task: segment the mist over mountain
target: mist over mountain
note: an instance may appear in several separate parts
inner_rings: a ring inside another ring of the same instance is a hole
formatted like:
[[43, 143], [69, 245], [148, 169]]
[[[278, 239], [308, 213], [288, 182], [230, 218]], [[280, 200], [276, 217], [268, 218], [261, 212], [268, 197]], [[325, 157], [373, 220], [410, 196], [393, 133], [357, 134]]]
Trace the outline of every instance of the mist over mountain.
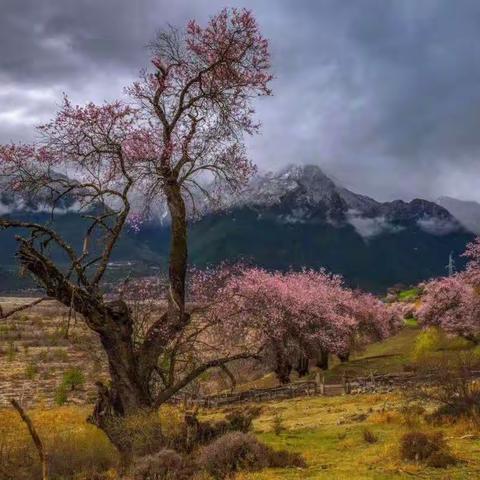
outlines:
[[478, 202], [461, 200], [446, 196], [438, 198], [437, 203], [445, 208], [455, 216], [464, 227], [478, 235], [480, 232], [480, 205]]
[[461, 231], [463, 228], [459, 221], [446, 209], [432, 202], [416, 198], [410, 202], [399, 200], [388, 202], [379, 202], [369, 197], [355, 193], [334, 182], [316, 165], [291, 165], [276, 173], [268, 173], [254, 177], [247, 188], [237, 197], [232, 199], [228, 208], [233, 209], [241, 207], [279, 209], [279, 221], [296, 223], [307, 222], [328, 222], [335, 225], [350, 224], [363, 238], [370, 238], [386, 232], [394, 233], [414, 223], [428, 233], [440, 235]]
[[[380, 291], [396, 283], [412, 284], [444, 273], [451, 252], [460, 269], [464, 262], [460, 255], [475, 233], [473, 221], [467, 222], [457, 206], [464, 203], [452, 199], [448, 202], [442, 200], [443, 205], [425, 200], [379, 202], [372, 198], [350, 191], [328, 177], [318, 166], [310, 165], [287, 167], [277, 172], [258, 174], [249, 183], [242, 193], [228, 199], [224, 206], [211, 209], [190, 224], [189, 241], [191, 263], [201, 267], [223, 261], [244, 261], [271, 269], [325, 268], [335, 273], [342, 274], [351, 286]], [[112, 259], [111, 268], [125, 276], [129, 274], [149, 274], [165, 267], [169, 244], [169, 223], [154, 221], [146, 224], [139, 233], [126, 229]], [[48, 202], [32, 203], [16, 202], [11, 198], [0, 196], [0, 215], [11, 215], [41, 222], [52, 221], [48, 209]], [[60, 232], [79, 250], [85, 223], [76, 211], [74, 201], [63, 206], [53, 220]], [[15, 242], [11, 232], [1, 232], [0, 237], [0, 290], [17, 287], [14, 262]], [[164, 217], [161, 211], [156, 217]]]

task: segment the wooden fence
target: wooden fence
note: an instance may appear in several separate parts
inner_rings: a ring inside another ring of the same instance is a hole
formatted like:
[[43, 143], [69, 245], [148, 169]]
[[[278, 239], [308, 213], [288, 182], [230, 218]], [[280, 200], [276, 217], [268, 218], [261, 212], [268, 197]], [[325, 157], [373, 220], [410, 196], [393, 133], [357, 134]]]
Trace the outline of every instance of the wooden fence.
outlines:
[[[376, 375], [372, 373], [368, 376], [349, 377], [345, 375], [340, 379], [340, 383], [326, 383], [324, 377], [317, 374], [315, 381], [309, 381], [297, 382], [282, 386], [272, 388], [254, 389], [238, 392], [234, 392], [195, 397], [186, 395], [182, 397], [176, 397], [174, 401], [209, 408], [214, 408], [236, 403], [251, 402], [260, 402], [278, 400], [298, 397], [323, 395], [328, 396], [365, 393], [387, 393], [399, 388], [405, 388], [432, 381], [436, 378], [435, 374], [418, 375], [410, 372], [392, 374]], [[480, 378], [480, 371], [469, 372], [474, 380]]]

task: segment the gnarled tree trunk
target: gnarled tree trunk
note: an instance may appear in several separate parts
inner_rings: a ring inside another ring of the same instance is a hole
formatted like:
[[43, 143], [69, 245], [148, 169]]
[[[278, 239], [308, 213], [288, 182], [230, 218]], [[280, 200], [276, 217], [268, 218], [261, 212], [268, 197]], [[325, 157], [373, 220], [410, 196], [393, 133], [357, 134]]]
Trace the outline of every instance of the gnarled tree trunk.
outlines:
[[140, 374], [138, 356], [134, 349], [133, 340], [133, 324], [128, 306], [124, 302], [120, 301], [109, 305], [107, 313], [102, 320], [102, 326], [97, 331], [107, 357], [111, 381], [109, 388], [100, 382], [97, 383], [97, 402], [89, 421], [104, 431], [107, 436], [117, 449], [120, 455], [122, 470], [127, 470], [133, 458], [133, 446], [130, 437], [123, 427], [123, 418], [152, 409], [153, 403], [149, 389], [149, 379]]

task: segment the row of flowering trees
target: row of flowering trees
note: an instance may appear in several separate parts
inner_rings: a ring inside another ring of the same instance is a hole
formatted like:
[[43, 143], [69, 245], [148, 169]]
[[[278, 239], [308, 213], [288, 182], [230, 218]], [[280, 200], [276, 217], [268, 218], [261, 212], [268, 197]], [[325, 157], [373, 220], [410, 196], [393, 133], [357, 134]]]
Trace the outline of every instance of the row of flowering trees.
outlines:
[[394, 306], [386, 305], [372, 295], [352, 290], [344, 286], [341, 277], [321, 271], [306, 270], [299, 272], [269, 272], [260, 268], [224, 267], [197, 273], [194, 278], [192, 295], [199, 304], [207, 306], [203, 313], [213, 321], [222, 319], [221, 326], [223, 338], [233, 338], [255, 346], [275, 372], [280, 382], [288, 383], [292, 369], [296, 369], [300, 375], [307, 374], [310, 362], [323, 369], [328, 368], [328, 354], [335, 354], [342, 360], [347, 360], [351, 351], [368, 342], [383, 339], [395, 332], [402, 324], [401, 316]]
[[466, 270], [452, 276], [435, 279], [425, 285], [420, 306], [416, 316], [424, 327], [433, 326], [438, 327], [448, 333], [463, 337], [475, 343], [479, 343], [480, 333], [480, 237], [473, 242], [469, 244], [464, 254], [469, 260]]

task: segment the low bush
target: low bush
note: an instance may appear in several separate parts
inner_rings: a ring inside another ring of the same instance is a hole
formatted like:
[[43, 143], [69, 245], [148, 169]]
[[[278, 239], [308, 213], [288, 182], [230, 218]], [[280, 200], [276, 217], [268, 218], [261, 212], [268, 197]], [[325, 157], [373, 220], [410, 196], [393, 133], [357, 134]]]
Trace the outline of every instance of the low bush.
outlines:
[[433, 453], [427, 460], [426, 465], [431, 467], [438, 468], [446, 468], [457, 463], [457, 461], [453, 455], [447, 452], [443, 451], [438, 451]]
[[416, 339], [414, 348], [413, 353], [413, 361], [423, 361], [427, 355], [440, 349], [444, 340], [445, 336], [443, 332], [439, 328], [433, 327], [429, 327], [418, 335]]
[[373, 444], [378, 442], [378, 437], [374, 432], [367, 428], [364, 428], [362, 432], [362, 435], [363, 439], [366, 443]]
[[155, 454], [143, 457], [137, 460], [133, 468], [133, 480], [186, 480], [191, 479], [194, 472], [194, 466], [181, 455], [173, 450], [163, 449]]
[[407, 396], [413, 401], [437, 405], [437, 409], [431, 414], [424, 417], [433, 423], [442, 423], [447, 419], [457, 419], [465, 417], [478, 418], [480, 403], [480, 385], [475, 378], [475, 372], [480, 366], [480, 361], [472, 351], [457, 352], [454, 356], [446, 354], [425, 360], [418, 373], [427, 375], [428, 381], [407, 392]]
[[268, 450], [267, 455], [268, 459], [269, 467], [274, 468], [290, 468], [294, 467], [299, 468], [306, 468], [307, 465], [304, 459], [301, 455], [297, 453], [284, 450], [275, 450], [267, 447]]
[[62, 406], [67, 402], [68, 398], [68, 394], [67, 390], [63, 384], [59, 384], [55, 390], [54, 395], [54, 401], [57, 406]]
[[402, 407], [398, 410], [402, 418], [402, 422], [410, 428], [418, 427], [425, 413], [425, 408], [421, 405], [417, 403], [408, 403]]
[[401, 439], [401, 456], [404, 460], [419, 461], [425, 461], [434, 453], [442, 450], [446, 448], [446, 445], [442, 433], [425, 433], [416, 431], [412, 431], [403, 435]]
[[209, 443], [228, 432], [239, 431], [245, 433], [251, 429], [253, 419], [259, 415], [261, 409], [253, 407], [242, 409], [235, 409], [228, 412], [225, 417], [225, 420], [215, 421], [199, 421], [197, 417], [197, 412], [187, 412], [185, 415], [184, 424], [182, 430], [175, 432], [175, 435], [166, 436], [167, 445], [172, 448], [178, 451], [189, 452], [200, 445], [204, 445]]
[[427, 433], [416, 431], [406, 433], [402, 436], [400, 444], [400, 452], [402, 459], [410, 461], [421, 462], [434, 467], [444, 467], [455, 463], [455, 459], [449, 450], [442, 433]]
[[123, 418], [119, 418], [111, 422], [109, 427], [116, 437], [125, 447], [132, 448], [136, 457], [145, 457], [155, 453], [166, 447], [168, 443], [164, 435], [162, 427], [162, 420], [158, 412], [148, 412], [143, 412]]
[[218, 480], [227, 478], [236, 472], [241, 470], [256, 471], [269, 467], [283, 468], [290, 467], [306, 467], [305, 462], [301, 456], [297, 454], [285, 451], [275, 451], [266, 445], [258, 441], [253, 434], [238, 432], [229, 432], [203, 448], [200, 452], [198, 462], [199, 467]]
[[273, 417], [273, 431], [278, 437], [285, 429], [282, 417], [277, 413], [276, 411]]
[[251, 407], [244, 409], [236, 409], [226, 415], [227, 427], [228, 431], [237, 431], [246, 432], [250, 431], [253, 420], [260, 414], [260, 408]]
[[81, 386], [85, 383], [85, 378], [83, 374], [80, 369], [76, 368], [72, 368], [64, 372], [63, 377], [63, 384], [66, 389], [73, 391], [77, 388]]

